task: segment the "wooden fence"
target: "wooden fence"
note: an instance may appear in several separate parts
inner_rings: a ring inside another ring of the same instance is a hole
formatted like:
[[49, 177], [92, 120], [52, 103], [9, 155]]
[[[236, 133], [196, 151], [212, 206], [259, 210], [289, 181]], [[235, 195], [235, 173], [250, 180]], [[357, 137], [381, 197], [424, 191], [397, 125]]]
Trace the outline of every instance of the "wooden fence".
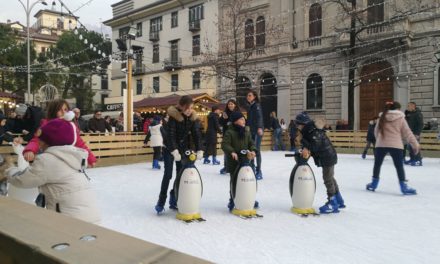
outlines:
[[[106, 166], [120, 164], [127, 164], [151, 160], [153, 152], [152, 148], [144, 146], [143, 141], [146, 136], [142, 133], [126, 133], [125, 132], [112, 134], [86, 134], [81, 136], [87, 145], [97, 157], [99, 159], [98, 166]], [[333, 131], [328, 133], [333, 144], [337, 149], [339, 153], [346, 153], [361, 154], [366, 143], [366, 131]], [[421, 141], [423, 156], [440, 157], [440, 143], [437, 138], [437, 133], [423, 133]], [[263, 137], [261, 150], [270, 150], [272, 145], [272, 135], [271, 131], [266, 131]], [[8, 154], [12, 153], [12, 147], [7, 145], [0, 147], [0, 154]], [[284, 144], [290, 148], [288, 135], [284, 133]], [[221, 154], [221, 139], [220, 137], [217, 147]]]

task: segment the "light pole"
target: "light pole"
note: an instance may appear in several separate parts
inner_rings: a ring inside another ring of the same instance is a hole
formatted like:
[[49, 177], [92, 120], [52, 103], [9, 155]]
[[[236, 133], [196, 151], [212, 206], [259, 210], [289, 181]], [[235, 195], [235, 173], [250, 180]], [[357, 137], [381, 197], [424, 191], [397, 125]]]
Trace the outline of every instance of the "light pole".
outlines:
[[30, 71], [30, 14], [32, 9], [36, 4], [40, 3], [44, 5], [48, 5], [47, 4], [44, 0], [40, 0], [36, 1], [30, 5], [29, 4], [29, 0], [26, 1], [26, 5], [21, 1], [23, 0], [17, 0], [20, 2], [24, 9], [26, 13], [27, 36], [27, 91], [28, 95], [27, 99], [27, 103], [31, 103], [31, 92]]

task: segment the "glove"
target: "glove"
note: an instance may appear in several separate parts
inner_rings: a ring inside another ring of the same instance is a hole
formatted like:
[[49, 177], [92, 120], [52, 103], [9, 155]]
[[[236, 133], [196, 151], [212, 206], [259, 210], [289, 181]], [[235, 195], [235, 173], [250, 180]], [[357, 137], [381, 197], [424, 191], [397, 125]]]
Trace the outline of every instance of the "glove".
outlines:
[[201, 150], [199, 150], [199, 152], [198, 150], [196, 154], [197, 156], [197, 160], [201, 160], [203, 158], [204, 154], [205, 153]]
[[179, 149], [176, 149], [171, 152], [171, 153], [174, 158], [175, 161], [181, 161], [181, 156], [178, 150]]

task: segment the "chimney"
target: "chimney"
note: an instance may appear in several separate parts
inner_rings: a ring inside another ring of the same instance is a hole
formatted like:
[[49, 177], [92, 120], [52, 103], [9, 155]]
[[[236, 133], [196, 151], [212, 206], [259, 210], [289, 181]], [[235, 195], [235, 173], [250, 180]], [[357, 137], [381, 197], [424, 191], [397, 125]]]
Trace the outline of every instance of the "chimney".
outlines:
[[7, 19], [7, 24], [10, 24], [11, 22], [11, 20], [9, 19]]

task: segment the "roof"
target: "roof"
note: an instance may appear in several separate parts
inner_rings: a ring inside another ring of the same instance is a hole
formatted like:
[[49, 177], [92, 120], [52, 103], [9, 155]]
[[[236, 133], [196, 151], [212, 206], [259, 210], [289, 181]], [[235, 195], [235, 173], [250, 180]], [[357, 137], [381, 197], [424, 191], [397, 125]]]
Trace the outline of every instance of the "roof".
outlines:
[[[146, 98], [134, 103], [134, 108], [150, 108], [157, 107], [155, 108], [167, 107], [173, 105], [177, 105], [179, 100], [182, 96], [175, 94], [167, 96], [156, 98]], [[197, 94], [192, 94], [188, 95], [191, 96], [195, 102], [202, 99], [206, 99], [209, 101], [201, 103], [205, 105], [210, 102], [218, 104], [218, 101], [207, 94], [205, 93], [199, 93]]]
[[0, 91], [0, 97], [3, 98], [13, 98], [15, 99], [22, 98], [21, 96], [11, 93], [5, 92]]
[[[105, 25], [109, 26], [109, 22], [110, 23], [119, 19], [128, 17], [128, 16], [136, 13], [142, 11], [147, 10], [156, 6], [169, 2], [173, 1], [171, 0], [159, 0], [148, 5], [135, 9], [112, 18], [103, 22]], [[116, 5], [120, 3], [124, 1], [122, 1], [120, 2], [113, 5]]]
[[59, 15], [71, 17], [78, 19], [80, 17], [73, 15], [69, 14], [71, 13], [66, 13], [53, 10], [49, 9], [42, 9], [40, 10], [33, 16], [37, 18], [41, 13], [45, 12], [54, 14]]
[[[40, 40], [44, 40], [48, 41], [55, 42], [59, 39], [59, 36], [55, 34], [52, 35], [44, 34], [39, 33], [38, 30], [34, 29], [35, 28], [30, 28], [30, 37], [31, 39]], [[27, 36], [26, 27], [24, 31], [19, 31], [18, 34], [20, 36], [26, 38]]]

